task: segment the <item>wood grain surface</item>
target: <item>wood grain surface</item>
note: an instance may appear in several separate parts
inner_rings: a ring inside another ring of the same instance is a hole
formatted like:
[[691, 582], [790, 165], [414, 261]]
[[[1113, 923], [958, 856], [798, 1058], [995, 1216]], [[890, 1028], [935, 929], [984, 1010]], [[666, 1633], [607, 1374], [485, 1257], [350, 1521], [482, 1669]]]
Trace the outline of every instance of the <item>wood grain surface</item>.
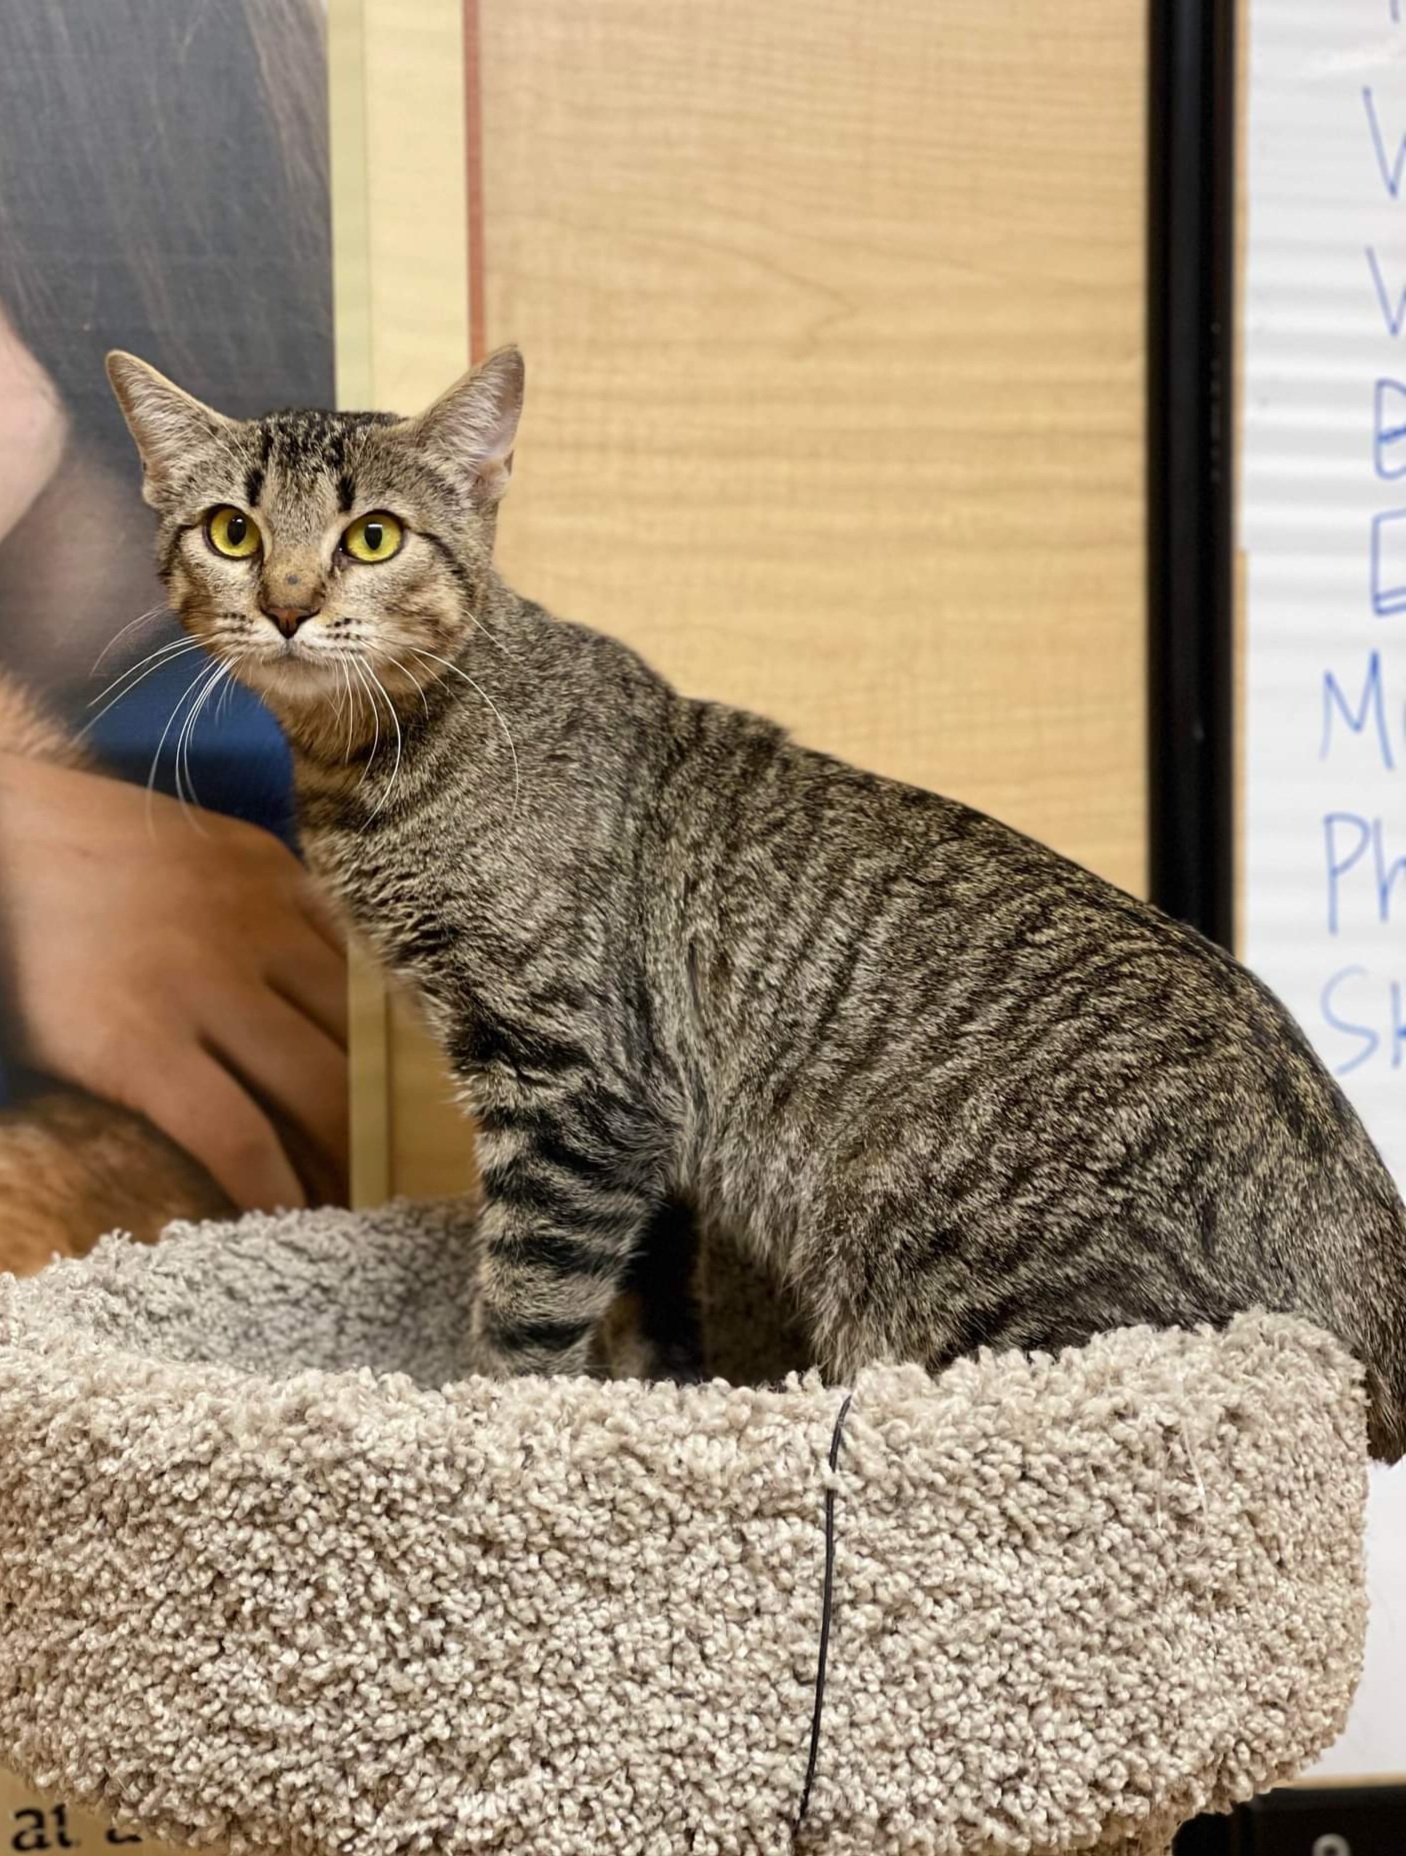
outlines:
[[[383, 234], [370, 259], [369, 334], [383, 404], [446, 382], [468, 351], [463, 271], [475, 252], [480, 348], [516, 339], [528, 358], [527, 408], [499, 556], [512, 582], [555, 609], [627, 638], [682, 687], [770, 712], [816, 746], [978, 804], [1137, 891], [1145, 877], [1143, 490], [1145, 8], [1119, 0], [943, 0], [716, 0], [708, 8], [662, 0], [421, 0], [399, 11], [394, 56], [367, 63], [367, 220]], [[442, 1076], [414, 1033], [392, 1018], [384, 1067], [384, 1168], [360, 1170], [382, 1190], [448, 1190], [466, 1164]], [[477, 50], [468, 86], [444, 78], [454, 36]], [[475, 232], [447, 227], [456, 183]]]

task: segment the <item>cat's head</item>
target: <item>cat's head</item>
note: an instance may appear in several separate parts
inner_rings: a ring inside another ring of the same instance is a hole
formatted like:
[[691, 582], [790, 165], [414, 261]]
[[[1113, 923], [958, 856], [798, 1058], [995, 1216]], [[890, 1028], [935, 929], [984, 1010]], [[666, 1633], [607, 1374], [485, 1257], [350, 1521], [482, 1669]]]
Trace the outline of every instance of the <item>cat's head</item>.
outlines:
[[295, 409], [248, 420], [230, 419], [185, 393], [147, 364], [123, 352], [108, 355], [108, 375], [142, 459], [145, 499], [158, 513], [157, 561], [172, 604], [188, 632], [285, 717], [347, 700], [372, 678], [401, 698], [441, 677], [469, 628], [491, 554], [496, 506], [507, 486], [523, 393], [522, 357], [509, 347], [494, 354], [416, 417]]

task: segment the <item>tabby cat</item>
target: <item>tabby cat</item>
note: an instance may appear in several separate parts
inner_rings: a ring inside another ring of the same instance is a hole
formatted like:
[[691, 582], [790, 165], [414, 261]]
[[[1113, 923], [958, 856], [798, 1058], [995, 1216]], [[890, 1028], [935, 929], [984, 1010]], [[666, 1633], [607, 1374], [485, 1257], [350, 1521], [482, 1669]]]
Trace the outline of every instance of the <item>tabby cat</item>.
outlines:
[[417, 417], [296, 410], [238, 423], [197, 402], [135, 358], [113, 354], [108, 371], [141, 454], [163, 579], [186, 628], [209, 648], [211, 683], [233, 674], [266, 699], [292, 743], [305, 854], [327, 891], [390, 968], [416, 987], [480, 1131], [484, 1251], [473, 1333], [488, 1371], [576, 1371], [641, 1239], [671, 1197], [686, 1201], [796, 1295], [819, 1359], [837, 1377], [894, 1356], [938, 1367], [978, 1345], [1053, 1349], [1118, 1324], [1220, 1322], [1251, 1305], [1298, 1313], [1335, 1332], [1368, 1368], [1373, 1450], [1393, 1459], [1406, 1447], [1406, 1214], [1359, 1121], [1280, 1003], [1228, 955], [1139, 901], [970, 808], [805, 750], [757, 716], [679, 695], [621, 643], [555, 617], [508, 589], [490, 564], [496, 506], [508, 483], [522, 394], [522, 360], [504, 349]]

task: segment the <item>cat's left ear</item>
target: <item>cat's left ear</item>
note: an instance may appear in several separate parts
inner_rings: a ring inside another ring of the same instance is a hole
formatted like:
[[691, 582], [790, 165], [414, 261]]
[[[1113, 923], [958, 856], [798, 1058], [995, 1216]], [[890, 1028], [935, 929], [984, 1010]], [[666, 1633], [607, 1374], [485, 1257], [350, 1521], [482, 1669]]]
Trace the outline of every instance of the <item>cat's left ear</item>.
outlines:
[[143, 497], [151, 506], [159, 505], [162, 490], [178, 463], [205, 447], [233, 422], [185, 392], [143, 360], [116, 349], [106, 356], [106, 369], [110, 383], [139, 452], [143, 467]]
[[496, 351], [444, 393], [412, 423], [415, 442], [434, 452], [470, 482], [476, 499], [491, 506], [499, 501], [508, 487], [524, 391], [525, 369], [519, 349], [509, 346]]

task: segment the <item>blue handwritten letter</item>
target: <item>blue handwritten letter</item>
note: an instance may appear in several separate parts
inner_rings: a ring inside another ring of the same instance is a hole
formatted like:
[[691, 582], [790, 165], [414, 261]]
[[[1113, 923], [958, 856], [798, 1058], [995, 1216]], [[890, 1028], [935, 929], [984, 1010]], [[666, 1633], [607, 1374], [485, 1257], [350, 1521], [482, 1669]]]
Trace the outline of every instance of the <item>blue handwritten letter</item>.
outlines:
[[1380, 1041], [1378, 1033], [1369, 1026], [1341, 1016], [1336, 999], [1339, 988], [1348, 980], [1367, 977], [1367, 970], [1358, 964], [1338, 970], [1324, 985], [1320, 998], [1320, 1007], [1324, 1019], [1331, 1028], [1362, 1043], [1363, 1048], [1345, 1062], [1334, 1065], [1334, 1072], [1338, 1077], [1346, 1076], [1368, 1061], [1377, 1051]]
[[1383, 690], [1381, 655], [1374, 649], [1368, 657], [1360, 704], [1354, 709], [1350, 704], [1334, 672], [1328, 669], [1323, 676], [1323, 724], [1319, 760], [1327, 759], [1331, 750], [1334, 718], [1336, 712], [1355, 734], [1362, 735], [1370, 719], [1374, 726], [1382, 764], [1388, 771], [1395, 771], [1389, 735]]
[[1371, 88], [1366, 86], [1362, 93], [1373, 143], [1382, 177], [1390, 195], [1394, 198], [1398, 198], [1406, 157], [1406, 136], [1399, 142], [1393, 158], [1388, 158], [1382, 135]]
[[1393, 309], [1374, 247], [1368, 246], [1366, 252], [1378, 299], [1389, 334], [1393, 337], [1397, 337], [1406, 321], [1406, 288], [1401, 292]]
[[1378, 616], [1389, 616], [1406, 610], [1406, 509], [1399, 508], [1381, 513], [1373, 518], [1371, 541], [1371, 589], [1373, 609]]
[[1406, 856], [1395, 857], [1388, 864], [1383, 837], [1383, 820], [1375, 817], [1371, 826], [1378, 901], [1378, 918], [1384, 926], [1391, 922], [1393, 896], [1398, 880], [1406, 875]]
[[[1341, 879], [1360, 861], [1370, 845], [1372, 836], [1370, 824], [1366, 819], [1350, 813], [1334, 812], [1324, 816], [1324, 827], [1328, 890], [1328, 932], [1336, 937], [1339, 930], [1339, 887]], [[1344, 856], [1339, 847], [1339, 834], [1349, 829], [1356, 833], [1357, 841], [1351, 851]]]
[[1406, 476], [1406, 385], [1387, 376], [1376, 380], [1374, 398], [1374, 464], [1378, 476], [1389, 481]]

